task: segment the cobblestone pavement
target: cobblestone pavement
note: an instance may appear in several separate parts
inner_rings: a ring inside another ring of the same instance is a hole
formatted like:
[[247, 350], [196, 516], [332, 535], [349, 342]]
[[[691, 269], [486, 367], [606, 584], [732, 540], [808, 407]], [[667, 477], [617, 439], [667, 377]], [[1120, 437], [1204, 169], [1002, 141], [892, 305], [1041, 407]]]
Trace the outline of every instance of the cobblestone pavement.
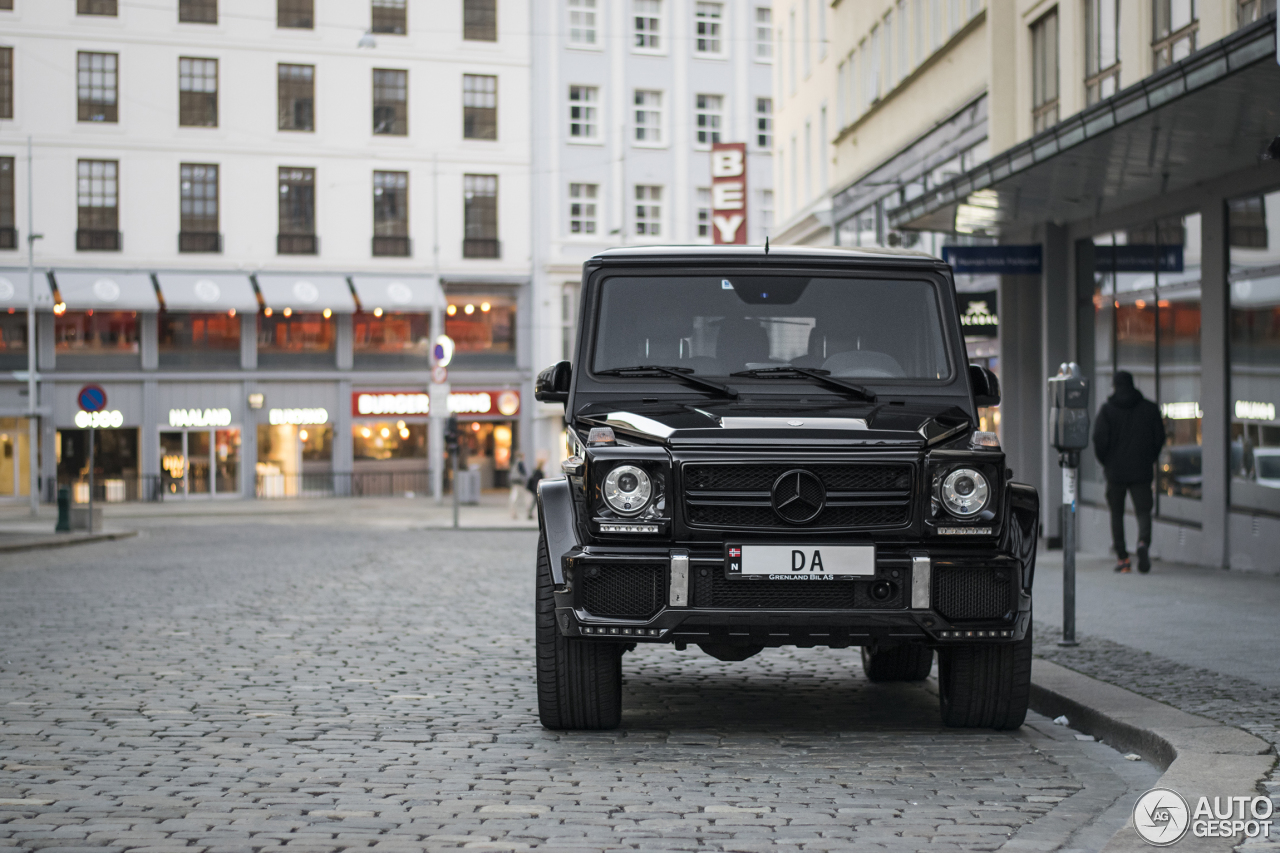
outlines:
[[153, 525], [129, 541], [0, 558], [0, 847], [166, 851], [537, 849], [552, 850], [1097, 850], [1123, 822], [1135, 796], [1159, 774], [1039, 717], [1017, 733], [943, 730], [929, 686], [871, 685], [860, 675], [856, 651], [773, 649], [745, 663], [723, 663], [694, 652], [648, 647], [627, 656], [624, 727], [611, 733], [559, 734], [542, 731], [534, 715], [531, 636], [533, 535], [527, 532], [431, 532], [359, 528], [336, 517], [331, 524]]

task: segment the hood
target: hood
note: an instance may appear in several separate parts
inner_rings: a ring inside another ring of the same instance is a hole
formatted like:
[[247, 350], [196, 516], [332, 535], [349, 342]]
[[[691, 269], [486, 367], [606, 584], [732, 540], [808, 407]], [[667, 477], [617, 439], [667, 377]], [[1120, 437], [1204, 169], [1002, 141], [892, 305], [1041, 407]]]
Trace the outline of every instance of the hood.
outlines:
[[953, 406], [937, 406], [884, 404], [842, 405], [800, 410], [709, 402], [701, 404], [681, 403], [648, 403], [623, 407], [595, 405], [577, 413], [583, 426], [610, 426], [620, 438], [628, 438], [646, 443], [657, 442], [670, 446], [725, 445], [918, 446], [934, 444], [968, 429], [971, 423], [963, 411]]

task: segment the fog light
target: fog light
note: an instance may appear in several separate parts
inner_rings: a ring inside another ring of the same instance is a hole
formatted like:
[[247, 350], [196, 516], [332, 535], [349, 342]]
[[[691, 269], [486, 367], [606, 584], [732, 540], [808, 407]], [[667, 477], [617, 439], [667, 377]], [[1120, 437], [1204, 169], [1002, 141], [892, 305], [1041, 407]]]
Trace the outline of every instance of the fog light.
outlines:
[[878, 581], [872, 584], [870, 592], [871, 597], [875, 600], [881, 602], [888, 600], [891, 596], [893, 592], [893, 585], [886, 581]]

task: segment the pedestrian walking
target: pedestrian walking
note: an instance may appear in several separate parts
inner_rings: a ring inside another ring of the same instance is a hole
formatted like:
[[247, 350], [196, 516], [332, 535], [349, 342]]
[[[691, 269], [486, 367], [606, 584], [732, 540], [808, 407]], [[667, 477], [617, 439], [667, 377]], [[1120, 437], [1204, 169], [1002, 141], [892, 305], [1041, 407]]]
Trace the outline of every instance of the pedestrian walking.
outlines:
[[527, 492], [527, 482], [530, 473], [525, 462], [523, 452], [516, 452], [515, 459], [509, 473], [509, 484], [510, 488], [509, 503], [510, 517], [514, 520], [523, 509], [524, 496]]
[[539, 453], [536, 458], [535, 463], [535, 467], [529, 476], [526, 482], [526, 487], [532, 498], [527, 515], [527, 519], [533, 519], [536, 508], [536, 497], [539, 481], [545, 477], [543, 468], [547, 458], [545, 453]]
[[1149, 548], [1151, 543], [1154, 466], [1167, 437], [1159, 407], [1135, 388], [1132, 373], [1120, 370], [1113, 378], [1113, 393], [1101, 407], [1093, 432], [1095, 455], [1104, 468], [1106, 483], [1106, 496], [1111, 515], [1113, 546], [1118, 560], [1114, 571], [1128, 573], [1131, 567], [1125, 540], [1124, 517], [1126, 494], [1131, 498], [1138, 524], [1137, 558], [1139, 572], [1145, 573], [1150, 570]]

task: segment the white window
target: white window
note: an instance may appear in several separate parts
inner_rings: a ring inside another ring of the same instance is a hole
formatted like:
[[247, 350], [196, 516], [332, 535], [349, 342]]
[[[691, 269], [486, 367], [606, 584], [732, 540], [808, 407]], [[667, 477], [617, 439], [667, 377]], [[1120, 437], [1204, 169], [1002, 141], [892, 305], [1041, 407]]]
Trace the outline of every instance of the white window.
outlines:
[[803, 4], [802, 9], [802, 22], [803, 20], [802, 41], [803, 70], [806, 79], [811, 72], [811, 15], [810, 8], [813, 0], [800, 0]]
[[846, 62], [841, 61], [837, 66], [836, 80], [837, 84], [836, 102], [837, 106], [837, 119], [841, 128], [848, 124], [848, 117], [846, 107]]
[[596, 201], [598, 190], [598, 184], [572, 183], [569, 186], [569, 230], [571, 234], [594, 235], [597, 231], [597, 220]]
[[773, 55], [772, 32], [772, 17], [770, 8], [758, 7], [755, 11], [755, 20], [756, 24], [755, 33], [755, 55], [757, 60], [764, 61], [772, 60]]
[[771, 98], [757, 97], [756, 102], [756, 126], [757, 146], [763, 149], [768, 149], [772, 147], [773, 111]]
[[634, 0], [634, 37], [633, 44], [636, 49], [645, 50], [660, 50], [662, 46], [660, 38], [661, 14], [661, 0]]
[[721, 31], [723, 14], [723, 3], [697, 2], [695, 9], [695, 26], [696, 36], [695, 43], [696, 53], [718, 55], [722, 53]]
[[696, 235], [699, 240], [710, 240], [712, 236], [711, 229], [712, 222], [711, 193], [710, 188], [697, 188], [696, 218]]
[[794, 95], [797, 87], [797, 57], [798, 53], [797, 34], [798, 27], [796, 11], [793, 7], [789, 13], [790, 35], [788, 45], [789, 54], [788, 63], [790, 78], [789, 92]]
[[645, 90], [634, 90], [634, 138], [636, 143], [656, 145], [662, 143], [662, 95], [661, 91]]
[[817, 0], [818, 17], [817, 32], [819, 56], [819, 61], [825, 60], [827, 54], [826, 35], [826, 21], [825, 16], [826, 0]]
[[760, 190], [760, 197], [757, 220], [762, 231], [762, 237], [769, 235], [774, 222], [774, 195], [773, 190]]
[[857, 79], [856, 70], [857, 54], [852, 51], [846, 61], [845, 73], [846, 77], [845, 84], [845, 109], [844, 124], [851, 124], [858, 116], [856, 92], [856, 83]]
[[635, 234], [646, 236], [659, 236], [662, 232], [661, 228], [662, 200], [663, 187], [652, 185], [635, 185]]
[[696, 128], [696, 144], [701, 145], [709, 145], [721, 142], [721, 131], [723, 119], [723, 97], [718, 95], [700, 95], [696, 96], [695, 122]]
[[881, 84], [882, 57], [881, 50], [881, 32], [879, 27], [874, 27], [871, 33], [869, 42], [868, 73], [864, 78], [868, 91], [867, 104], [873, 104], [879, 100], [882, 93]]
[[598, 87], [569, 86], [569, 132], [570, 140], [583, 141], [596, 141], [599, 137]]
[[596, 0], [568, 0], [569, 18], [569, 40], [572, 45], [593, 46], [597, 45], [596, 30]]

